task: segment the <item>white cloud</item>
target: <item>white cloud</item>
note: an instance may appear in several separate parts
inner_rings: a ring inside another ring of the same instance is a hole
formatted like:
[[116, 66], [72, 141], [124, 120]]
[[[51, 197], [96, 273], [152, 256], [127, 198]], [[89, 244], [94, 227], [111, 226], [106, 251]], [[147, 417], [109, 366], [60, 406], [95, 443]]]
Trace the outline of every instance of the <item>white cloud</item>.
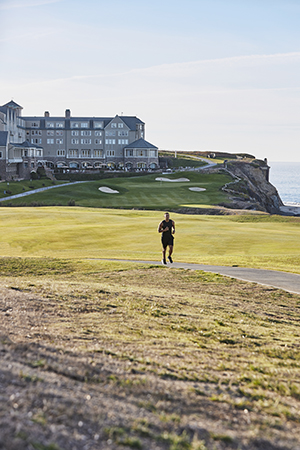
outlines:
[[35, 41], [40, 38], [44, 38], [47, 36], [52, 35], [56, 33], [56, 29], [45, 29], [47, 30], [40, 31], [34, 30], [36, 31], [31, 31], [26, 33], [9, 35], [8, 37], [1, 39], [0, 38], [0, 43], [2, 43], [12, 41], [17, 41], [17, 44], [21, 39], [24, 43], [24, 40], [35, 40]]
[[7, 81], [0, 90], [0, 97], [6, 98], [8, 94], [24, 107], [24, 115], [42, 115], [44, 110], [49, 110], [54, 115], [63, 115], [66, 108], [70, 108], [72, 115], [114, 115], [122, 112], [126, 115], [137, 115], [147, 123], [147, 140], [164, 149], [206, 149], [236, 152], [246, 152], [273, 160], [286, 159], [288, 152], [293, 160], [299, 160], [298, 146], [300, 130], [300, 52], [265, 55], [254, 55], [162, 65], [107, 74], [97, 74], [87, 66], [87, 74], [75, 73], [71, 76], [42, 77], [37, 72], [32, 79], [16, 83], [12, 80]]
[[4, 4], [0, 5], [0, 10], [6, 10], [18, 8], [22, 8], [38, 6], [49, 4], [56, 3], [63, 1], [64, 0], [36, 0], [12, 1], [10, 0], [6, 1], [4, 0]]

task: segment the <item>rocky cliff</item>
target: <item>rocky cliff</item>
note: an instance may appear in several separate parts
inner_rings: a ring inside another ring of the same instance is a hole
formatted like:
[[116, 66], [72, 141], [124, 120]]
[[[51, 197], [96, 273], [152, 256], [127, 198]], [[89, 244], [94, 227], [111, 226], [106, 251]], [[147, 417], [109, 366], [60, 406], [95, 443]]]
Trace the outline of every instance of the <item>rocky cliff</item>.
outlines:
[[281, 214], [280, 207], [284, 205], [275, 187], [268, 181], [269, 177], [269, 167], [266, 161], [251, 159], [248, 160], [233, 160], [224, 162], [224, 168], [219, 170], [225, 171], [233, 177], [233, 181], [223, 187], [223, 191], [229, 194], [230, 198], [229, 202], [221, 205], [237, 209], [247, 209], [263, 211], [273, 214]]

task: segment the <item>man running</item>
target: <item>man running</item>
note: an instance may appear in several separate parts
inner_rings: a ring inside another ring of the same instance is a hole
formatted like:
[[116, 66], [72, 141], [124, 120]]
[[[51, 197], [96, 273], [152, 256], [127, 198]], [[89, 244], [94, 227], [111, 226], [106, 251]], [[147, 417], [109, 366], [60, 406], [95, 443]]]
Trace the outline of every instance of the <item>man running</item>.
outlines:
[[175, 223], [174, 221], [170, 219], [169, 213], [165, 213], [164, 215], [165, 219], [161, 222], [160, 223], [158, 227], [158, 232], [163, 234], [162, 235], [161, 240], [163, 249], [162, 252], [163, 260], [162, 258], [162, 262], [165, 266], [167, 264], [166, 259], [166, 252], [168, 246], [169, 248], [169, 252], [168, 259], [170, 263], [174, 263], [171, 256], [173, 252], [174, 239], [173, 235], [175, 232]]

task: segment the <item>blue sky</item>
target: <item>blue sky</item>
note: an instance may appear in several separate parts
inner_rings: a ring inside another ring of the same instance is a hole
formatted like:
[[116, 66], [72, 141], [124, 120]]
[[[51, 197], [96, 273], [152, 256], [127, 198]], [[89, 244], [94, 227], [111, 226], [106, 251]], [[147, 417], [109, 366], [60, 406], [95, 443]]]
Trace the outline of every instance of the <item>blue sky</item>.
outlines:
[[214, 150], [251, 153], [260, 158], [266, 157], [271, 161], [300, 161], [300, 0], [187, 0], [183, 1], [169, 0], [116, 0], [112, 2], [97, 0], [0, 0], [0, 49], [1, 61], [0, 104], [4, 104], [12, 98], [24, 107], [23, 115], [41, 115], [48, 109], [52, 115], [61, 116], [68, 107], [73, 116], [113, 116], [117, 114], [136, 115], [146, 122], [146, 139], [162, 149], [193, 150]]

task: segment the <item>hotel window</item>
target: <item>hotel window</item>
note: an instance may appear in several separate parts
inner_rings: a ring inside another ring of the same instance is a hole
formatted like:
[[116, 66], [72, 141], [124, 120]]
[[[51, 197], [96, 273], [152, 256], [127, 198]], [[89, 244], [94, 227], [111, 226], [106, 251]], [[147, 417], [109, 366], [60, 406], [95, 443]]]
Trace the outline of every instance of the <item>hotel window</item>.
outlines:
[[91, 136], [91, 131], [81, 131], [81, 136]]
[[32, 138], [31, 141], [31, 143], [36, 144], [41, 144], [42, 142], [42, 140], [37, 138]]
[[114, 156], [115, 154], [114, 150], [109, 150], [105, 153], [107, 153], [107, 156]]
[[115, 143], [115, 139], [106, 139], [105, 143], [108, 145], [114, 145]]
[[62, 122], [57, 122], [56, 124], [56, 128], [63, 128], [64, 127], [64, 123]]
[[56, 144], [63, 144], [63, 139], [59, 138], [60, 139], [56, 139]]
[[81, 128], [88, 128], [88, 123], [86, 122], [82, 123], [81, 124]]
[[94, 150], [94, 157], [103, 157], [103, 150]]
[[90, 154], [90, 150], [81, 150], [81, 156], [88, 157], [90, 157], [91, 153]]
[[133, 156], [133, 150], [128, 149], [127, 148], [126, 153], [127, 158], [129, 156]]
[[111, 126], [111, 128], [117, 128], [117, 124], [116, 123], [112, 123]]
[[123, 128], [123, 123], [118, 123], [118, 128]]
[[91, 139], [81, 139], [81, 144], [91, 144]]
[[59, 136], [63, 136], [63, 131], [56, 131], [56, 135]]
[[54, 131], [52, 130], [48, 131], [47, 132], [47, 136], [53, 136], [54, 135]]
[[106, 131], [105, 134], [107, 136], [115, 136], [116, 134], [116, 132], [114, 131]]
[[79, 144], [79, 139], [73, 139], [75, 138], [71, 139], [71, 144]]
[[71, 135], [74, 136], [78, 136], [79, 135], [79, 131], [71, 131]]
[[47, 139], [47, 144], [54, 144], [54, 139]]
[[31, 133], [33, 135], [40, 135], [41, 137], [42, 133], [40, 130], [32, 130]]
[[103, 129], [104, 124], [103, 121], [94, 121], [94, 128], [99, 128]]
[[102, 136], [102, 131], [95, 131], [94, 134], [96, 136]]
[[69, 156], [73, 157], [77, 157], [78, 153], [78, 150], [76, 149], [70, 149], [68, 152]]
[[41, 150], [36, 150], [36, 156], [39, 157], [41, 156]]
[[95, 139], [95, 144], [99, 144], [98, 145], [102, 144], [102, 139]]
[[38, 128], [39, 126], [39, 122], [31, 122], [31, 127]]
[[61, 150], [57, 150], [57, 156], [65, 156], [65, 150], [63, 149]]
[[79, 128], [79, 123], [77, 122], [71, 122], [71, 128]]
[[46, 122], [46, 128], [54, 128], [54, 122]]
[[118, 136], [128, 136], [128, 131], [122, 130], [124, 131], [119, 131], [118, 134]]
[[118, 142], [119, 145], [128, 145], [128, 139], [119, 139]]

